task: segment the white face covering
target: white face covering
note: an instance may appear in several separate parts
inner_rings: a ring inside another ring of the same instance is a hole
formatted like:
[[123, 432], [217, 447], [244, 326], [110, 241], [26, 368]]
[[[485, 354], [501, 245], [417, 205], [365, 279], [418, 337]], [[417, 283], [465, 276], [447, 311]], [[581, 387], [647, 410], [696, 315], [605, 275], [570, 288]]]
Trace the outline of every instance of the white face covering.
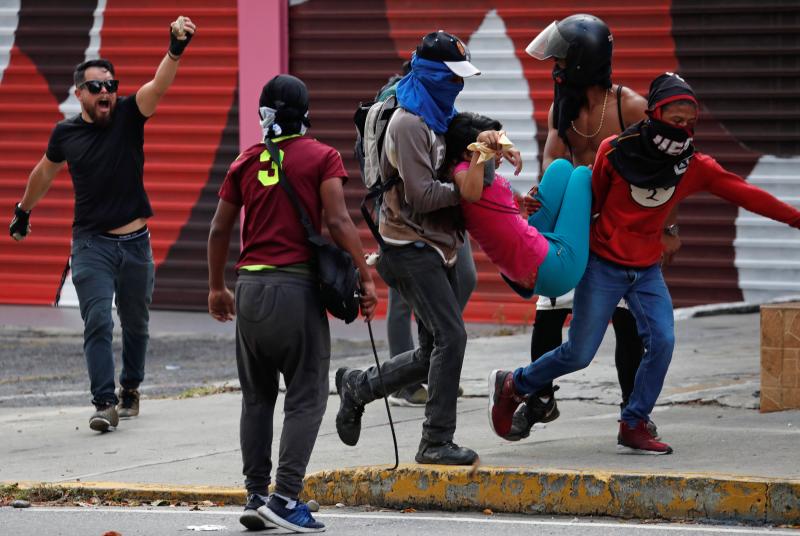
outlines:
[[268, 107], [259, 107], [259, 114], [261, 118], [260, 124], [262, 129], [262, 140], [270, 136], [271, 133], [278, 137], [281, 133], [281, 129], [279, 125], [274, 123], [276, 110]]
[[[271, 108], [263, 106], [259, 108], [259, 114], [261, 118], [260, 124], [262, 129], [262, 139], [269, 137], [279, 137], [282, 133], [282, 129], [279, 124], [275, 123], [275, 118], [276, 110]], [[299, 134], [304, 135], [308, 129], [305, 125], [301, 125]], [[308, 112], [306, 112], [304, 117], [308, 117]]]

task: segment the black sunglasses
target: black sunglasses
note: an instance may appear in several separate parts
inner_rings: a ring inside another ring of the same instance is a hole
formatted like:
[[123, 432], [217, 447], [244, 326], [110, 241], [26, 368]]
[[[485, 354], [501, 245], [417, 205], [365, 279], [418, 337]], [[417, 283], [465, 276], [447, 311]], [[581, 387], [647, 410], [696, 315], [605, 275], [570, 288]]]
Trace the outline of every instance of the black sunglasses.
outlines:
[[85, 81], [78, 86], [78, 88], [86, 87], [91, 94], [99, 94], [104, 86], [108, 93], [114, 93], [118, 90], [119, 81], [115, 79], [110, 80], [91, 80]]

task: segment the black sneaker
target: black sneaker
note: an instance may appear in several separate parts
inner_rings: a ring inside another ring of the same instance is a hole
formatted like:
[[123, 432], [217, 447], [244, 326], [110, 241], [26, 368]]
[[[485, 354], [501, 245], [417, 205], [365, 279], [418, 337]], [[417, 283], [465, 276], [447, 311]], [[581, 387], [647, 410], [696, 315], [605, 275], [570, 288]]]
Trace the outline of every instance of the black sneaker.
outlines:
[[464, 465], [473, 465], [478, 459], [478, 454], [474, 451], [465, 447], [460, 447], [452, 441], [438, 443], [432, 442], [422, 439], [417, 453], [415, 457], [415, 461], [420, 464]]
[[423, 407], [426, 405], [428, 396], [427, 391], [421, 384], [416, 384], [418, 385], [407, 386], [388, 396], [388, 403], [393, 406], [404, 407]]
[[279, 497], [272, 495], [267, 504], [258, 508], [258, 514], [277, 526], [287, 529], [291, 531], [300, 533], [321, 532], [325, 531], [325, 525], [315, 520], [311, 514], [306, 504], [301, 501], [297, 500], [295, 507], [291, 509], [287, 508], [287, 502]]
[[553, 421], [560, 416], [554, 393], [559, 387], [555, 385], [553, 390], [550, 394], [550, 400], [546, 403], [542, 402], [539, 396], [535, 394], [530, 396], [524, 403], [519, 405], [512, 418], [512, 423], [510, 431], [504, 438], [510, 441], [517, 441], [528, 437], [534, 424], [538, 422], [541, 423], [548, 423]]
[[361, 420], [364, 410], [364, 404], [358, 397], [355, 382], [360, 371], [343, 367], [337, 370], [335, 377], [335, 385], [340, 398], [340, 407], [336, 416], [336, 430], [343, 443], [350, 446], [356, 445], [360, 436]]
[[267, 504], [268, 497], [264, 495], [254, 493], [247, 496], [247, 503], [242, 514], [239, 519], [241, 524], [250, 530], [262, 530], [276, 528], [273, 524], [267, 521], [257, 513], [257, 509]]
[[120, 402], [117, 407], [117, 411], [119, 418], [130, 418], [138, 416], [139, 412], [139, 405], [140, 395], [138, 390], [134, 389], [130, 389], [120, 388], [119, 395]]
[[91, 429], [102, 433], [114, 430], [118, 426], [119, 419], [115, 404], [112, 402], [100, 405], [96, 405], [96, 412], [91, 416], [89, 425]]

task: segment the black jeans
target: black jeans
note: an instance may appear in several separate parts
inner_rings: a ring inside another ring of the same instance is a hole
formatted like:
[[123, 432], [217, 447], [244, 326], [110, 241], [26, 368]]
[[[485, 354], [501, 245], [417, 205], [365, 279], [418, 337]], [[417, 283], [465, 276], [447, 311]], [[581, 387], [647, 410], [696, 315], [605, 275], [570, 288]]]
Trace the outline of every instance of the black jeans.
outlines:
[[[390, 357], [410, 350], [414, 348], [411, 319], [411, 308], [394, 288], [390, 287], [389, 291], [386, 318], [388, 342]], [[466, 307], [470, 297], [477, 284], [477, 274], [470, 242], [466, 234], [464, 244], [459, 248], [457, 260], [454, 266], [457, 273], [459, 286], [457, 297], [462, 310]]]
[[[408, 385], [424, 382], [428, 384], [428, 396], [422, 434], [423, 439], [432, 442], [452, 441], [456, 426], [457, 393], [467, 337], [457, 296], [459, 285], [457, 271], [452, 267], [444, 266], [441, 256], [429, 246], [416, 243], [408, 246], [387, 248], [381, 255], [377, 265], [378, 272], [387, 284], [398, 291], [414, 312], [419, 324], [419, 347], [397, 355], [383, 363], [381, 369], [386, 395]], [[361, 375], [359, 393], [366, 402], [383, 396], [377, 369], [373, 365]]]
[[246, 487], [249, 493], [266, 494], [272, 469], [271, 450], [273, 435], [273, 416], [279, 389], [279, 373], [283, 375], [287, 390], [283, 410], [283, 426], [280, 442], [275, 492], [296, 499], [302, 489], [306, 469], [326, 407], [329, 387], [330, 337], [327, 316], [319, 300], [318, 284], [312, 279], [299, 275], [280, 273], [240, 274], [236, 284], [237, 341], [236, 350], [238, 373], [242, 391], [242, 407], [240, 425], [240, 439]]
[[[637, 330], [635, 319], [628, 309], [617, 307], [612, 315], [612, 324], [616, 336], [615, 363], [624, 406], [628, 400], [633, 389], [635, 377], [643, 356], [643, 346]], [[540, 357], [561, 345], [562, 341], [562, 329], [571, 308], [538, 310], [534, 322], [531, 343], [531, 362], [535, 361]], [[537, 396], [549, 396], [552, 392], [552, 382], [549, 386], [539, 391]]]

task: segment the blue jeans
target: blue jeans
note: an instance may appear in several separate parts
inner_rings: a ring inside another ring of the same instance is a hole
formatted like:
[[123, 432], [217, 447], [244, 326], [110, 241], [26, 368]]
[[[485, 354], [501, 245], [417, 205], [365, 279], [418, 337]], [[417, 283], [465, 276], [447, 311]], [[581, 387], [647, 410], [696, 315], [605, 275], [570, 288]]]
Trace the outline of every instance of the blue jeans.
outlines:
[[630, 268], [611, 263], [591, 253], [584, 275], [575, 290], [572, 320], [569, 329], [567, 341], [529, 365], [514, 372], [515, 387], [522, 393], [535, 393], [556, 378], [586, 367], [593, 359], [601, 343], [618, 302], [624, 297], [636, 321], [638, 332], [645, 348], [641, 363], [636, 373], [633, 390], [628, 403], [622, 413], [622, 420], [631, 425], [648, 418], [661, 391], [674, 348], [674, 319], [671, 299], [658, 264], [643, 268]]
[[112, 298], [114, 298], [122, 330], [122, 370], [119, 384], [126, 389], [136, 389], [144, 378], [145, 358], [149, 337], [148, 329], [149, 311], [153, 291], [155, 267], [148, 234], [128, 241], [119, 241], [96, 235], [73, 238], [72, 251], [72, 280], [77, 293], [82, 318], [84, 322], [84, 351], [89, 374], [93, 405], [100, 405], [119, 402], [115, 393], [114, 360], [112, 345], [113, 320], [112, 315]]
[[528, 220], [529, 225], [533, 226], [549, 241], [549, 249], [544, 261], [539, 267], [536, 285], [534, 289], [535, 294], [551, 297], [558, 297], [573, 289], [583, 274], [588, 260], [589, 248], [589, 230], [592, 195], [591, 188], [591, 172], [585, 165], [574, 168], [571, 163], [564, 159], [558, 159], [550, 164], [543, 175], [536, 198], [541, 204], [540, 209], [531, 215]]

